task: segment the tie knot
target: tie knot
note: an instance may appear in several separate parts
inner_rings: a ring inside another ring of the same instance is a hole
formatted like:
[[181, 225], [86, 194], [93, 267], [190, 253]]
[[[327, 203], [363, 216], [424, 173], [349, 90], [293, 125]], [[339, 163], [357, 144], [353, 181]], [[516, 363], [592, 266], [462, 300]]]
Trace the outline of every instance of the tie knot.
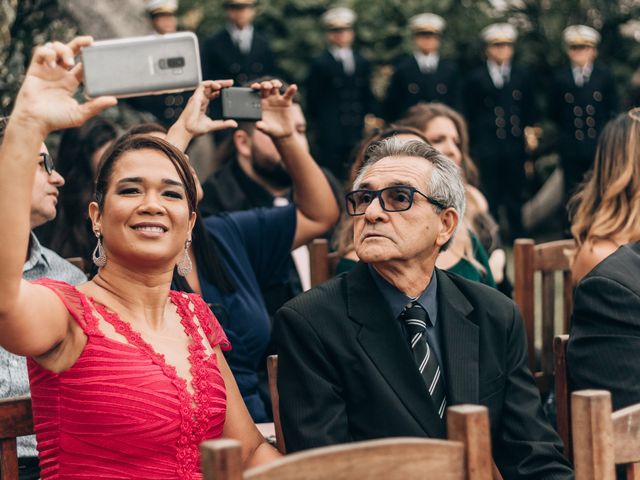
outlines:
[[411, 335], [418, 333], [425, 333], [428, 319], [428, 315], [424, 308], [418, 302], [412, 302], [405, 307], [401, 315], [401, 318], [405, 324], [408, 332]]

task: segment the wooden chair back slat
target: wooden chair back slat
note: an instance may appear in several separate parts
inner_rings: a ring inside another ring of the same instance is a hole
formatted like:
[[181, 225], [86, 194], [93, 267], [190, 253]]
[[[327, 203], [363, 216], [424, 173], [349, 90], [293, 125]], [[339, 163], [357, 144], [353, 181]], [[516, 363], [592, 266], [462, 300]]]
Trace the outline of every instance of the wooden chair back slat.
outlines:
[[640, 403], [614, 412], [612, 415], [614, 441], [614, 456], [616, 464], [628, 464], [640, 462]]
[[563, 332], [569, 332], [571, 315], [573, 306], [573, 283], [571, 272], [569, 268], [563, 272], [563, 313], [564, 319]]
[[0, 399], [0, 478], [3, 480], [18, 480], [18, 468], [17, 445], [16, 438], [23, 436], [34, 434], [31, 404], [31, 398], [28, 396], [17, 397]]
[[278, 361], [278, 355], [270, 355], [267, 359], [267, 366], [269, 389], [271, 398], [273, 419], [275, 428], [276, 440], [276, 445], [279, 452], [283, 454], [286, 454], [286, 449], [281, 423], [279, 407], [279, 397], [277, 383]]
[[345, 480], [379, 478], [398, 480], [424, 479], [425, 471], [439, 478], [450, 480], [464, 480], [464, 447], [462, 443], [441, 440], [406, 438], [394, 438], [338, 445], [314, 449], [289, 455], [267, 465], [248, 470], [244, 475], [244, 480]]
[[310, 266], [311, 288], [331, 279], [335, 275], [337, 264], [339, 260], [337, 254], [329, 251], [329, 242], [325, 239], [315, 239], [308, 244], [310, 260]]
[[85, 260], [81, 257], [69, 257], [64, 259], [81, 270], [86, 274], [90, 273], [90, 266], [86, 264]]
[[543, 271], [541, 275], [542, 279], [542, 345], [540, 363], [540, 369], [546, 377], [553, 375], [553, 339], [555, 335], [555, 324], [554, 320], [555, 314], [555, 272], [551, 271]]
[[496, 479], [501, 478], [494, 466], [491, 453], [490, 429], [487, 411], [484, 407], [473, 405], [461, 405], [450, 407], [447, 412], [447, 423], [448, 439], [463, 443], [466, 447], [465, 452], [467, 472], [474, 472], [470, 478], [477, 480], [491, 480], [497, 472]]
[[205, 480], [352, 480], [378, 478], [389, 480], [400, 480], [425, 479], [425, 471], [432, 477], [441, 480], [488, 480], [501, 478], [493, 477], [489, 428], [488, 410], [482, 406], [462, 405], [449, 408], [447, 415], [450, 440], [410, 438], [391, 438], [350, 443], [313, 449], [288, 455], [268, 464], [242, 472], [241, 450], [240, 443], [234, 440], [215, 440], [204, 442], [201, 446], [202, 468]]
[[[568, 332], [572, 303], [572, 290], [569, 253], [574, 246], [574, 240], [560, 240], [536, 245], [532, 239], [517, 239], [514, 244], [515, 277], [514, 288], [514, 299], [518, 306], [522, 315], [527, 336], [528, 363], [542, 393], [548, 393], [553, 379], [553, 339], [558, 325], [564, 332]], [[536, 320], [536, 287], [535, 272], [540, 272], [541, 282], [541, 336], [540, 341], [541, 347], [540, 364], [538, 365], [535, 346], [537, 337]], [[562, 292], [563, 296], [562, 307], [562, 318], [556, 318], [555, 298], [556, 294], [556, 272], [562, 272]]]
[[555, 370], [556, 410], [557, 415], [556, 418], [557, 426], [556, 428], [564, 446], [564, 456], [571, 461], [572, 455], [570, 393], [567, 370], [566, 357], [566, 353], [569, 335], [565, 335], [555, 336], [553, 344]]
[[627, 480], [638, 479], [640, 460], [640, 403], [612, 413], [611, 395], [608, 391], [596, 390], [585, 390], [572, 393], [572, 420], [573, 452], [576, 480], [615, 480], [616, 476], [615, 469], [616, 465], [624, 465]]

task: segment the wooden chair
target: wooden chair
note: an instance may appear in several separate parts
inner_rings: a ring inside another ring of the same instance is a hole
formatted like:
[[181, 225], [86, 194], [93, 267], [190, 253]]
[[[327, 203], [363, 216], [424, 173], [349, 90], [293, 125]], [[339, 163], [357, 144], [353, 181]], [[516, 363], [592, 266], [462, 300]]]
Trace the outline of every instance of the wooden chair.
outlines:
[[228, 439], [208, 441], [201, 445], [202, 470], [205, 480], [350, 480], [381, 478], [388, 480], [403, 480], [424, 479], [427, 471], [429, 477], [441, 480], [492, 480], [491, 442], [489, 436], [489, 422], [487, 408], [480, 406], [462, 405], [449, 408], [447, 413], [449, 440], [440, 440], [413, 438], [389, 438], [324, 447], [291, 454], [268, 464], [251, 469], [243, 473], [240, 442]]
[[576, 480], [616, 480], [615, 465], [625, 465], [626, 480], [640, 480], [640, 403], [612, 413], [611, 395], [608, 391], [598, 390], [584, 390], [572, 393], [572, 414], [573, 456]]
[[571, 416], [571, 403], [566, 360], [566, 352], [569, 339], [569, 335], [559, 335], [554, 338], [553, 346], [554, 358], [554, 366], [556, 402], [556, 429], [564, 445], [564, 454], [567, 459], [572, 460]]
[[82, 257], [69, 257], [64, 259], [81, 270], [85, 273], [88, 273], [88, 267]]
[[280, 417], [279, 406], [279, 397], [277, 383], [278, 361], [278, 355], [270, 355], [267, 359], [267, 366], [269, 389], [271, 399], [276, 441], [276, 447], [280, 453], [285, 454], [286, 450]]
[[31, 404], [31, 399], [28, 395], [21, 397], [17, 397], [0, 399], [0, 478], [3, 480], [18, 480], [18, 467], [17, 446], [16, 437], [34, 434]]
[[329, 242], [325, 239], [315, 239], [308, 244], [310, 260], [310, 265], [311, 287], [316, 286], [332, 278], [335, 274], [337, 264], [339, 259], [336, 253], [329, 253]]
[[[568, 333], [572, 304], [572, 287], [570, 267], [570, 260], [567, 254], [575, 245], [573, 240], [560, 240], [536, 245], [532, 239], [516, 239], [514, 246], [514, 254], [515, 266], [514, 298], [522, 314], [527, 335], [529, 367], [537, 381], [540, 390], [544, 395], [550, 391], [553, 374], [553, 353], [552, 346], [556, 328], [555, 307], [556, 286], [555, 273], [561, 270], [563, 279], [562, 290], [563, 294], [562, 333]], [[541, 309], [542, 327], [540, 365], [537, 364], [535, 347], [536, 341], [535, 308], [536, 301], [535, 282], [535, 272], [541, 272]]]

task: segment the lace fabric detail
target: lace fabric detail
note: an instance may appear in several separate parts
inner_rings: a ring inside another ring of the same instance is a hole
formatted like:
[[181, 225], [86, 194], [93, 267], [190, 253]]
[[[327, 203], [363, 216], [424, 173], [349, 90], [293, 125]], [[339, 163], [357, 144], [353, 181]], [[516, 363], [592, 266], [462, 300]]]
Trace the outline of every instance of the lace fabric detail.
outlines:
[[[102, 317], [114, 327], [117, 332], [150, 357], [155, 364], [159, 366], [176, 387], [180, 399], [181, 431], [177, 452], [178, 467], [177, 478], [188, 478], [195, 471], [199, 470], [199, 456], [198, 445], [204, 439], [211, 413], [208, 399], [215, 396], [214, 386], [207, 378], [207, 364], [217, 368], [216, 354], [206, 355], [203, 340], [194, 321], [195, 309], [188, 308], [193, 304], [187, 294], [171, 291], [170, 297], [176, 308], [185, 332], [192, 340], [188, 347], [191, 379], [193, 394], [190, 394], [186, 380], [178, 375], [174, 366], [167, 363], [164, 355], [157, 352], [128, 323], [121, 320], [118, 315], [110, 311], [102, 305], [95, 303], [95, 308]], [[203, 330], [213, 332], [209, 322], [202, 322]]]

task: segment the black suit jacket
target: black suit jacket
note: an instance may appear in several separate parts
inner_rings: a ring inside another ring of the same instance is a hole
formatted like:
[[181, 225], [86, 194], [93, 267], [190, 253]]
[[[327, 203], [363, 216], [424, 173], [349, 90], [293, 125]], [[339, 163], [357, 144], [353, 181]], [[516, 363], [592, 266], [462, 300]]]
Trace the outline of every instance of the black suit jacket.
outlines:
[[568, 370], [572, 389], [605, 389], [611, 391], [614, 411], [640, 402], [640, 364], [638, 360], [640, 349], [640, 259], [640, 241], [621, 247], [595, 267], [577, 286], [574, 298], [574, 304], [567, 355]]
[[439, 60], [437, 69], [432, 73], [422, 73], [414, 56], [410, 55], [400, 60], [397, 64], [386, 94], [384, 105], [385, 120], [392, 122], [398, 119], [412, 106], [420, 102], [438, 102], [445, 103], [458, 111], [461, 107], [461, 100], [460, 77], [458, 69], [454, 62], [444, 59]]
[[464, 89], [464, 103], [466, 118], [469, 126], [470, 144], [473, 156], [481, 162], [483, 158], [500, 156], [523, 162], [525, 158], [524, 143], [524, 127], [534, 124], [536, 115], [533, 85], [530, 72], [523, 66], [512, 64], [509, 81], [501, 88], [496, 88], [490, 76], [486, 62], [470, 74]]
[[[393, 318], [366, 265], [358, 264], [351, 272], [336, 278], [290, 301], [277, 313], [274, 334], [279, 356], [278, 382], [281, 418], [288, 451], [346, 442], [384, 437], [403, 436], [446, 438], [446, 433], [428, 399], [428, 392], [397, 320]], [[495, 290], [446, 272], [436, 270], [438, 285], [438, 322], [442, 322], [442, 351], [448, 402], [452, 405], [466, 403], [485, 405], [489, 408], [494, 458], [505, 479], [567, 479], [574, 477], [562, 454], [561, 442], [544, 417], [538, 392], [527, 366], [527, 351], [522, 321], [514, 303]]]
[[234, 86], [240, 86], [250, 80], [267, 75], [277, 75], [274, 55], [270, 47], [269, 41], [266, 35], [255, 27], [249, 54], [243, 54], [234, 43], [226, 28], [206, 39], [203, 44], [201, 52], [201, 59], [204, 79], [216, 80], [221, 79], [235, 79]]

